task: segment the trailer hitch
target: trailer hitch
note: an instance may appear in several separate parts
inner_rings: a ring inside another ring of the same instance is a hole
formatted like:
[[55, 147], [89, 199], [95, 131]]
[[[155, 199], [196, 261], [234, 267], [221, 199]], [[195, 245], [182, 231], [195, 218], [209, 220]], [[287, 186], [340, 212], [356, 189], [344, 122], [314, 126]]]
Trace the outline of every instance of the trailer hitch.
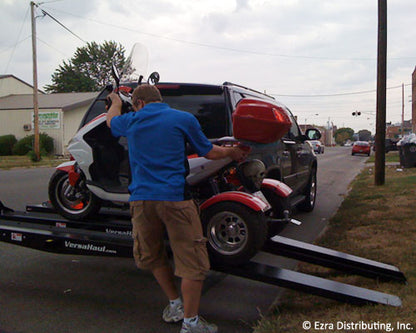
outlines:
[[292, 223], [296, 225], [301, 225], [302, 223], [302, 222], [295, 219], [291, 218], [288, 210], [284, 210], [283, 213], [284, 217], [279, 219], [277, 218], [268, 217], [267, 220], [270, 223]]

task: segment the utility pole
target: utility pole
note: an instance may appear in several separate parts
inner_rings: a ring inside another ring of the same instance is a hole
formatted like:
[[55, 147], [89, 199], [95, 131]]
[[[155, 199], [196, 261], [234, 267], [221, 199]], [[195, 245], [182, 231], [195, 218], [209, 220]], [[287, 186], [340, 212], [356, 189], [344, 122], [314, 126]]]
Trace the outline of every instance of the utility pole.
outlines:
[[401, 124], [401, 134], [403, 138], [404, 136], [404, 111], [405, 107], [404, 100], [404, 83], [402, 83], [402, 114], [401, 121], [402, 119]]
[[378, 0], [378, 45], [377, 68], [377, 104], [376, 127], [376, 134], [375, 143], [377, 148], [375, 154], [375, 185], [384, 185], [385, 181], [385, 143], [386, 121], [386, 79], [387, 57], [387, 0]]
[[36, 31], [35, 12], [35, 8], [36, 4], [32, 1], [30, 4], [31, 8], [31, 16], [32, 38], [32, 49], [33, 71], [33, 98], [34, 120], [34, 152], [36, 157], [36, 161], [40, 161], [39, 135], [39, 120], [38, 116], [39, 112], [38, 99], [38, 93], [37, 70], [37, 64], [36, 41]]

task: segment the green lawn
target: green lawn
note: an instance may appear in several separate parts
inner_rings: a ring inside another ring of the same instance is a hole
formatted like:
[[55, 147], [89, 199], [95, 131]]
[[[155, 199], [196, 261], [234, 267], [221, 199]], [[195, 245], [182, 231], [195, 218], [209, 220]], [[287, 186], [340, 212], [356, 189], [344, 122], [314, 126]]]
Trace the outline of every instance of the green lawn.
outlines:
[[[254, 329], [254, 333], [293, 333], [306, 332], [302, 326], [305, 322], [313, 324], [309, 332], [388, 332], [384, 329], [358, 330], [335, 329], [338, 322], [355, 323], [380, 323], [387, 327], [394, 328], [394, 332], [409, 332], [416, 331], [416, 212], [414, 208], [416, 195], [416, 168], [404, 169], [393, 166], [386, 166], [386, 183], [382, 186], [374, 186], [374, 175], [370, 168], [366, 168], [353, 182], [349, 193], [336, 214], [330, 221], [327, 231], [316, 243], [322, 246], [366, 258], [398, 266], [407, 278], [408, 284], [381, 281], [352, 275], [345, 275], [338, 271], [303, 263], [299, 264], [298, 271], [353, 285], [399, 296], [403, 302], [401, 307], [378, 305], [357, 306], [334, 301], [320, 297], [294, 291], [285, 291], [278, 304], [269, 315], [263, 318]], [[313, 328], [316, 323], [332, 324], [335, 328], [328, 327], [321, 329]], [[397, 329], [398, 322], [407, 325], [407, 330]]]
[[42, 157], [40, 162], [34, 162], [27, 156], [0, 156], [0, 169], [8, 169], [20, 167], [21, 168], [47, 167], [54, 167], [67, 160], [68, 159], [58, 158], [54, 156], [50, 156]]

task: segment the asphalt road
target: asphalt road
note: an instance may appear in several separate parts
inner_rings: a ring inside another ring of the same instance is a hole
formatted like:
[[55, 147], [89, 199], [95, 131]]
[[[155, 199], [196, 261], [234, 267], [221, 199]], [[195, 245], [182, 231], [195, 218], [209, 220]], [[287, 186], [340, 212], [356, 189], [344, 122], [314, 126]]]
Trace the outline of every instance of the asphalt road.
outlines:
[[[20, 247], [0, 242], [0, 333], [71, 332], [127, 332], [178, 332], [181, 326], [164, 324], [160, 313], [167, 302], [151, 275], [136, 269], [132, 259], [104, 258], [53, 254]], [[233, 276], [212, 272], [206, 282], [201, 307], [201, 315], [218, 324], [221, 332], [251, 332], [253, 325], [275, 300], [280, 291], [277, 287]], [[295, 217], [304, 223], [300, 226], [291, 226], [283, 232], [283, 236], [311, 242], [324, 230], [329, 217], [333, 215], [347, 193], [349, 183], [364, 165], [365, 157], [351, 156], [349, 148], [326, 148], [324, 155], [318, 155], [318, 200], [314, 212], [306, 214], [297, 213]], [[54, 170], [49, 168], [0, 171], [0, 199], [5, 205], [17, 210], [24, 210], [27, 203], [39, 203], [47, 199], [47, 182]], [[293, 268], [296, 262], [261, 253], [255, 257], [256, 261], [269, 263], [287, 268]]]

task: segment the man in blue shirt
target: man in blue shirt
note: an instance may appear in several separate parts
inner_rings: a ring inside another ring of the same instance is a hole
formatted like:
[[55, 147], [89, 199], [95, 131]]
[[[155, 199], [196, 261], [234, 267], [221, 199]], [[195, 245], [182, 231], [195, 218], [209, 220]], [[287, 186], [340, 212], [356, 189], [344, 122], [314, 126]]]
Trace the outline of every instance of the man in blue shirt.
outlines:
[[[186, 145], [188, 142], [198, 154], [209, 159], [221, 159], [227, 157], [237, 160], [243, 160], [249, 152], [236, 147], [223, 147], [212, 145], [203, 133], [197, 120], [192, 114], [170, 108], [167, 104], [163, 103], [159, 90], [153, 85], [140, 85], [133, 91], [132, 100], [134, 112], [121, 115], [121, 101], [118, 95], [114, 93], [108, 95], [112, 102], [107, 115], [107, 123], [114, 136], [124, 136], [128, 138], [129, 156], [133, 182], [129, 185], [134, 244], [133, 253], [138, 268], [151, 270], [170, 302], [163, 312], [163, 319], [167, 322], [177, 322], [183, 319], [181, 333], [200, 332], [217, 332], [216, 325], [207, 323], [198, 314], [203, 281], [209, 269], [209, 262], [206, 246], [206, 239], [203, 234], [197, 208], [187, 192], [185, 179], [187, 171]], [[181, 287], [183, 302], [174, 282], [174, 275], [166, 256], [163, 239], [165, 227], [167, 231], [174, 257], [176, 275], [182, 278]]]

